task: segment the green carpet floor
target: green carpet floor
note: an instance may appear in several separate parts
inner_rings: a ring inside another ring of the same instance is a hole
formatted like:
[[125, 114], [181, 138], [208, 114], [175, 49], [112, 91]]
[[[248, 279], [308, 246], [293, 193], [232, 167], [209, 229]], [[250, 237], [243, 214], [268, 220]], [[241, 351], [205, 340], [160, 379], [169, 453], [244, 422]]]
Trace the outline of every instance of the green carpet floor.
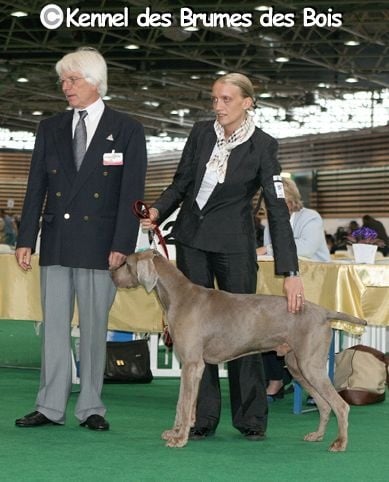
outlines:
[[[48, 426], [31, 429], [22, 429], [14, 426], [14, 420], [34, 409], [34, 401], [39, 380], [39, 371], [33, 367], [39, 364], [39, 343], [30, 323], [0, 321], [0, 393], [0, 481], [44, 482], [69, 481], [85, 482], [158, 481], [262, 481], [266, 482], [291, 481], [387, 481], [389, 469], [388, 445], [389, 431], [389, 401], [372, 406], [352, 407], [349, 422], [349, 449], [344, 453], [330, 453], [326, 450], [336, 433], [335, 418], [331, 419], [325, 441], [318, 443], [308, 443], [301, 440], [304, 434], [314, 429], [318, 421], [317, 411], [296, 416], [292, 414], [293, 394], [288, 394], [284, 399], [271, 404], [267, 440], [263, 442], [248, 442], [231, 427], [226, 380], [222, 380], [223, 408], [221, 423], [215, 436], [202, 442], [191, 442], [183, 449], [168, 449], [160, 437], [161, 432], [173, 423], [179, 384], [179, 379], [158, 378], [148, 385], [108, 385], [104, 387], [103, 398], [108, 408], [107, 417], [112, 427], [109, 432], [98, 433], [79, 427], [73, 413], [78, 387], [75, 386], [68, 408], [66, 426]], [[27, 368], [5, 368], [10, 364]]]

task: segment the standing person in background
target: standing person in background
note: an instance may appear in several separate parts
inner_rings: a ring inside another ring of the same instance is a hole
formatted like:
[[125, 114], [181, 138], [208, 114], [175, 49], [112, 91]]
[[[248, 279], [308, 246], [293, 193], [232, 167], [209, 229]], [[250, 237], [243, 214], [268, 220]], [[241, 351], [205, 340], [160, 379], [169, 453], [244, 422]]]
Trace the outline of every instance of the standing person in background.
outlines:
[[[243, 74], [231, 73], [219, 78], [214, 84], [212, 90], [212, 100], [216, 121], [199, 122], [195, 124], [189, 136], [172, 183], [150, 209], [150, 218], [142, 221], [143, 228], [149, 229], [166, 219], [174, 210], [181, 206], [173, 231], [176, 242], [176, 265], [192, 282], [213, 289], [215, 278], [220, 289], [236, 293], [255, 293], [257, 284], [256, 239], [251, 203], [256, 192], [262, 186], [269, 215], [269, 222], [274, 244], [276, 274], [285, 275], [284, 287], [290, 312], [296, 312], [302, 309], [304, 301], [302, 284], [298, 271], [298, 261], [280, 176], [280, 167], [277, 161], [277, 141], [255, 126], [253, 117], [254, 93], [251, 81]], [[233, 424], [248, 440], [264, 440], [267, 423], [267, 404], [261, 355], [256, 354], [228, 362], [231, 407]], [[214, 433], [219, 422], [221, 405], [221, 397], [217, 365], [206, 364], [200, 387], [195, 422], [188, 437], [193, 440], [201, 440]]]
[[[322, 219], [318, 212], [305, 208], [299, 191], [294, 181], [284, 177], [282, 181], [284, 189], [286, 203], [288, 207], [293, 234], [298, 256], [302, 256], [311, 259], [324, 262], [330, 261], [330, 254], [327, 243]], [[269, 381], [267, 389], [268, 400], [272, 401], [277, 398], [282, 398], [285, 372], [284, 371], [284, 357], [278, 357], [275, 351], [271, 351], [263, 354], [266, 379]], [[273, 254], [272, 236], [267, 225], [264, 234], [264, 246], [257, 249], [257, 255]]]
[[107, 68], [104, 58], [95, 49], [83, 48], [64, 56], [55, 66], [63, 92], [72, 110], [58, 114], [41, 122], [38, 131], [32, 160], [16, 250], [16, 260], [23, 270], [31, 270], [31, 257], [37, 241], [40, 215], [43, 215], [40, 255], [43, 322], [41, 379], [35, 411], [15, 421], [18, 427], [34, 427], [47, 424], [64, 424], [66, 407], [71, 390], [71, 355], [70, 328], [76, 298], [79, 312], [80, 338], [80, 392], [74, 412], [81, 425], [93, 430], [109, 430], [109, 424], [104, 418], [106, 409], [101, 399], [105, 361], [108, 314], [116, 293], [109, 271], [121, 265], [129, 254], [135, 250], [139, 224], [131, 210], [132, 202], [143, 197], [146, 166], [146, 144], [142, 125], [123, 114], [108, 108], [102, 99], [107, 90]]

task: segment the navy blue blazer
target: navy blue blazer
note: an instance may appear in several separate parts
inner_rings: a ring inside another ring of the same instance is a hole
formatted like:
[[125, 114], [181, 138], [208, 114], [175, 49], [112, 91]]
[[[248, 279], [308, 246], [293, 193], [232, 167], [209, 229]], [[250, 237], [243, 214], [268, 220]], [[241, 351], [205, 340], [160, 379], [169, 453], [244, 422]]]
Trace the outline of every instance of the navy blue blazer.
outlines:
[[[143, 199], [145, 176], [147, 164], [145, 136], [142, 125], [125, 114], [113, 110], [106, 106], [78, 173], [75, 167], [72, 148], [72, 125], [73, 111], [66, 111], [42, 121], [39, 126], [32, 158], [26, 195], [23, 208], [17, 246], [35, 248], [41, 219], [41, 225], [40, 264], [99, 269], [107, 269], [110, 250], [128, 254], [135, 250], [139, 223], [131, 211], [134, 200]], [[103, 165], [104, 154], [114, 151], [122, 154], [123, 161], [122, 165]]]
[[257, 191], [262, 187], [267, 210], [275, 257], [276, 273], [280, 274], [285, 272], [298, 270], [298, 262], [295, 245], [289, 219], [289, 213], [284, 199], [277, 197], [273, 176], [280, 175], [280, 166], [277, 160], [277, 141], [257, 127], [254, 133], [248, 140], [231, 151], [224, 183], [218, 184], [215, 188], [203, 209], [198, 208], [196, 198], [209, 160], [216, 141], [216, 136], [213, 126], [213, 121], [204, 121], [195, 124], [185, 145], [182, 156], [172, 183], [153, 206], [159, 210], [161, 222], [182, 205], [172, 232], [177, 241], [189, 246], [207, 251], [229, 253], [251, 251], [255, 253], [256, 244], [252, 200]]

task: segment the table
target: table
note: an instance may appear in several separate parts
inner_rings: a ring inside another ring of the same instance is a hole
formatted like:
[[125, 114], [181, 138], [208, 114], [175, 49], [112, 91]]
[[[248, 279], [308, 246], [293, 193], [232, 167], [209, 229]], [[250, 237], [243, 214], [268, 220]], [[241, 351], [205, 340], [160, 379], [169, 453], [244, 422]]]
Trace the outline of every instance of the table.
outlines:
[[[389, 260], [385, 259], [373, 265], [363, 265], [338, 261], [322, 263], [305, 260], [300, 260], [300, 270], [304, 283], [306, 299], [317, 303], [331, 310], [343, 311], [367, 320], [368, 324], [384, 326], [389, 324]], [[41, 321], [40, 290], [38, 256], [32, 256], [32, 270], [26, 273], [18, 267], [12, 254], [0, 254], [0, 319]], [[154, 293], [147, 294], [142, 286], [131, 290], [123, 289], [118, 290], [109, 318], [109, 329], [113, 330], [156, 333], [162, 331], [162, 312], [158, 301]], [[274, 262], [266, 256], [259, 260], [259, 271], [257, 292], [282, 295], [283, 277], [274, 277]], [[335, 322], [333, 327], [352, 331], [353, 327], [341, 322]], [[72, 324], [78, 324], [78, 318], [76, 313]]]
[[[42, 321], [42, 313], [40, 301], [40, 273], [38, 264], [39, 260], [37, 255], [32, 256], [32, 271], [25, 272], [17, 266], [14, 256], [10, 254], [0, 254], [0, 319]], [[149, 295], [140, 287], [132, 290], [118, 290], [109, 318], [109, 329], [113, 330], [141, 332], [158, 332], [162, 330], [162, 313], [156, 297], [153, 293]], [[71, 325], [78, 325], [78, 315], [77, 310]]]
[[[332, 310], [345, 312], [366, 320], [368, 324], [383, 326], [389, 325], [389, 259], [384, 258], [373, 265], [359, 264], [341, 260], [336, 260], [326, 263], [311, 261], [303, 259], [299, 260], [300, 271], [303, 279], [306, 299], [314, 302]], [[257, 291], [269, 294], [282, 294], [282, 288], [283, 278], [273, 276], [274, 268], [272, 261], [260, 261], [260, 268], [262, 275], [258, 279]], [[355, 334], [361, 333], [359, 328], [353, 329], [352, 325], [336, 321], [333, 326], [340, 329], [344, 329]]]

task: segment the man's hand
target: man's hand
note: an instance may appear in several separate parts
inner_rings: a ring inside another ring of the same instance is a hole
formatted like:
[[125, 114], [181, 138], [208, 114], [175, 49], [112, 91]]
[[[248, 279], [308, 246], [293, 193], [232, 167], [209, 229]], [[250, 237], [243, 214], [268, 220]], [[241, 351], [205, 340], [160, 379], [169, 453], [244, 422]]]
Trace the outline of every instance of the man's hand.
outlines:
[[32, 269], [31, 262], [31, 255], [32, 251], [31, 248], [23, 247], [21, 247], [16, 249], [15, 254], [16, 259], [19, 266], [25, 271], [31, 270]]
[[128, 256], [124, 254], [119, 252], [111, 251], [109, 255], [109, 259], [108, 260], [109, 264], [109, 268], [110, 270], [114, 270], [120, 267], [125, 261], [127, 257]]
[[304, 289], [302, 281], [299, 276], [290, 276], [285, 278], [284, 283], [283, 289], [288, 301], [288, 312], [295, 313], [302, 310], [304, 306]]

